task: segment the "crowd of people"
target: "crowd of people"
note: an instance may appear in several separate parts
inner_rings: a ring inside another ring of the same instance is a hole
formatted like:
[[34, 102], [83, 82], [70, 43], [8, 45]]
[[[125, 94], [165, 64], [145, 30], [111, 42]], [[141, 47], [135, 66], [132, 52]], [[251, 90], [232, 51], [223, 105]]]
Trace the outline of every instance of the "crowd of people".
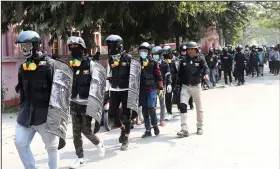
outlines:
[[[82, 134], [96, 146], [100, 157], [105, 157], [105, 148], [103, 142], [96, 134], [100, 129], [105, 92], [109, 95], [110, 105], [109, 109], [110, 115], [114, 118], [115, 126], [120, 129], [119, 143], [121, 143], [120, 150], [125, 151], [129, 146], [129, 137], [134, 119], [141, 117], [139, 107], [141, 107], [145, 129], [142, 138], [160, 135], [160, 126], [164, 128], [167, 120], [173, 119], [172, 105], [176, 104], [180, 112], [181, 124], [181, 130], [177, 133], [178, 137], [188, 137], [187, 113], [188, 107], [192, 110], [195, 102], [197, 117], [197, 135], [203, 135], [203, 118], [202, 89], [214, 88], [220, 79], [223, 71], [225, 84], [232, 85], [232, 74], [240, 86], [244, 84], [244, 74], [255, 76], [263, 75], [263, 64], [269, 61], [271, 73], [278, 75], [279, 71], [279, 48], [270, 47], [268, 51], [260, 46], [246, 46], [244, 53], [242, 45], [238, 45], [235, 51], [230, 45], [222, 49], [210, 48], [209, 54], [205, 56], [200, 53], [199, 47], [195, 41], [180, 45], [179, 51], [173, 50], [169, 45], [159, 46], [154, 46], [146, 42], [142, 43], [138, 50], [139, 58], [133, 58], [130, 54], [123, 52], [123, 39], [117, 35], [111, 35], [106, 38], [108, 49], [108, 63], [107, 70], [99, 63], [97, 59], [93, 60], [89, 58], [85, 42], [81, 37], [73, 36], [69, 37], [67, 43], [72, 56], [69, 64], [40, 51], [40, 37], [38, 33], [33, 31], [23, 31], [18, 37], [17, 41], [26, 60], [19, 68], [16, 90], [20, 95], [20, 108], [17, 120], [15, 143], [19, 155], [25, 169], [35, 169], [35, 160], [30, 148], [31, 142], [36, 132], [42, 137], [48, 154], [48, 165], [50, 169], [58, 169], [59, 152], [65, 145], [66, 134], [68, 121], [71, 115], [73, 127], [73, 142], [77, 158], [69, 168], [78, 168], [85, 164], [83, 149], [83, 143]], [[159, 100], [160, 108], [159, 124], [156, 112], [157, 100]], [[117, 111], [121, 104], [122, 112]], [[229, 83], [226, 77], [229, 76]]]

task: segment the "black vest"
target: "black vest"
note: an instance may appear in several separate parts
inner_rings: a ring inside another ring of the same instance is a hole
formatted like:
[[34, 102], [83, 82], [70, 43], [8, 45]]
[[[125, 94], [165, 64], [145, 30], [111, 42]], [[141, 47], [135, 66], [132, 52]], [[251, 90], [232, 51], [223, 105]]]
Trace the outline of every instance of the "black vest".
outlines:
[[83, 99], [87, 99], [89, 95], [90, 85], [90, 83], [92, 78], [90, 72], [90, 61], [92, 61], [88, 58], [81, 62], [81, 65], [78, 67], [73, 67], [74, 72], [73, 77], [72, 94], [72, 98], [76, 98], [79, 93], [79, 97]]
[[[50, 97], [52, 85], [52, 74], [53, 70], [50, 65], [47, 64], [45, 58], [43, 60], [36, 62], [37, 67], [36, 70], [32, 71], [27, 71], [23, 70], [21, 78], [23, 86], [24, 100], [22, 107], [23, 109], [20, 110], [21, 115], [18, 115], [22, 118], [18, 118], [18, 122], [23, 125], [25, 126], [32, 125], [39, 125], [46, 122], [47, 119], [48, 109]], [[24, 118], [29, 118], [27, 119]]]
[[129, 86], [129, 82], [130, 64], [131, 60], [130, 56], [126, 55], [122, 55], [120, 59], [119, 65], [115, 67], [112, 67], [111, 64], [113, 64], [113, 60], [111, 58], [109, 61], [110, 66], [112, 74], [112, 81], [111, 86], [112, 88], [116, 88], [118, 87], [122, 89], [130, 87]]
[[157, 89], [156, 76], [156, 71], [155, 73], [156, 67], [156, 63], [157, 65], [156, 61], [152, 60], [149, 60], [149, 62], [147, 66], [143, 66], [142, 69], [141, 74], [141, 78], [140, 83], [141, 89]]
[[187, 57], [184, 59], [182, 59], [180, 66], [180, 80], [182, 84], [195, 85], [199, 84], [201, 81], [201, 76], [203, 72], [201, 61], [202, 60], [201, 56], [197, 56], [196, 58]]

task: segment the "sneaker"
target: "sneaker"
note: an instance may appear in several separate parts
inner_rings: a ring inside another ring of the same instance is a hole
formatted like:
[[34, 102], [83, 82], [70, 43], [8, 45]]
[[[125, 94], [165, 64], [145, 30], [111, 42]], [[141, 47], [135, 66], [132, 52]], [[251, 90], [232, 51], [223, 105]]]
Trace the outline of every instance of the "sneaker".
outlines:
[[165, 117], [165, 121], [166, 119], [168, 121], [173, 119], [173, 117], [171, 113], [167, 113]]
[[103, 141], [99, 141], [101, 142], [97, 145], [96, 145], [98, 152], [98, 154], [100, 157], [104, 157], [105, 155], [105, 150], [104, 146]]
[[161, 121], [160, 124], [161, 127], [164, 127], [166, 125], [165, 121]]
[[119, 138], [119, 143], [123, 143], [123, 142], [125, 138], [124, 139], [125, 135], [125, 131], [123, 130], [122, 129], [121, 134]]
[[239, 82], [236, 84], [239, 86], [242, 84]]
[[128, 141], [128, 137], [125, 136], [124, 140], [120, 149], [123, 151], [126, 151], [128, 148], [128, 143], [129, 145]]
[[178, 136], [182, 138], [183, 137], [188, 137], [189, 135], [188, 131], [186, 130], [182, 130], [176, 134], [178, 135]]
[[152, 136], [151, 131], [145, 131], [145, 132], [142, 136], [142, 138], [148, 137]]
[[203, 131], [202, 128], [198, 128], [197, 131], [197, 135], [203, 135]]
[[72, 162], [72, 166], [71, 164], [70, 169], [75, 169], [80, 167], [86, 164], [85, 160], [83, 159], [85, 158], [79, 158], [75, 160], [73, 164]]
[[160, 134], [160, 130], [159, 130], [158, 126], [154, 126], [153, 129], [154, 127], [154, 133], [156, 136]]

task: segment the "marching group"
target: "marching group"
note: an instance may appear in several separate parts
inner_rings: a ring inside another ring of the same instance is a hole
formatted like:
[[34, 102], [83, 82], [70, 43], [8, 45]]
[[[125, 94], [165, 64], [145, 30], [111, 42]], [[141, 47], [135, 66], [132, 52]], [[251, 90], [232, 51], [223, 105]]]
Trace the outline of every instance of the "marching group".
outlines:
[[[20, 108], [17, 120], [15, 143], [18, 153], [25, 169], [36, 169], [35, 160], [30, 148], [31, 141], [37, 131], [41, 136], [48, 154], [48, 164], [50, 169], [57, 169], [59, 160], [59, 150], [65, 146], [68, 119], [71, 113], [73, 127], [73, 141], [76, 152], [77, 158], [69, 168], [77, 168], [85, 164], [83, 149], [82, 134], [96, 146], [100, 157], [105, 156], [105, 150], [103, 142], [96, 134], [100, 130], [104, 97], [106, 92], [106, 81], [109, 88], [110, 114], [114, 119], [115, 126], [120, 128], [119, 142], [123, 151], [128, 149], [130, 132], [133, 120], [139, 117], [139, 107], [141, 107], [144, 120], [145, 131], [141, 138], [152, 136], [160, 134], [156, 112], [157, 97], [159, 98], [160, 106], [160, 116], [159, 125], [163, 127], [166, 125], [165, 120], [172, 120], [172, 105], [176, 104], [179, 110], [181, 118], [181, 131], [176, 134], [180, 137], [188, 137], [187, 113], [189, 104], [190, 109], [194, 109], [193, 103], [194, 101], [197, 114], [197, 135], [203, 135], [203, 108], [201, 100], [202, 89], [214, 88], [220, 79], [223, 70], [225, 83], [231, 85], [232, 81], [232, 72], [239, 85], [244, 84], [244, 71], [253, 77], [255, 73], [263, 75], [263, 65], [268, 59], [272, 74], [279, 74], [279, 48], [270, 47], [269, 51], [264, 51], [262, 47], [245, 47], [245, 52], [242, 51], [243, 47], [238, 45], [235, 52], [230, 45], [221, 50], [210, 48], [209, 54], [205, 56], [200, 53], [199, 47], [195, 41], [180, 45], [179, 52], [172, 50], [170, 46], [154, 46], [144, 41], [138, 49], [139, 59], [133, 58], [130, 54], [123, 52], [123, 39], [117, 35], [109, 35], [106, 40], [108, 48], [108, 65], [107, 70], [97, 61], [90, 59], [84, 40], [80, 37], [70, 36], [67, 42], [72, 57], [68, 64], [60, 60], [42, 53], [39, 48], [41, 40], [39, 34], [33, 31], [23, 31], [18, 37], [17, 41], [26, 60], [19, 68], [16, 90], [20, 95]], [[117, 112], [121, 103], [122, 113]], [[229, 84], [226, 77], [229, 76]]]

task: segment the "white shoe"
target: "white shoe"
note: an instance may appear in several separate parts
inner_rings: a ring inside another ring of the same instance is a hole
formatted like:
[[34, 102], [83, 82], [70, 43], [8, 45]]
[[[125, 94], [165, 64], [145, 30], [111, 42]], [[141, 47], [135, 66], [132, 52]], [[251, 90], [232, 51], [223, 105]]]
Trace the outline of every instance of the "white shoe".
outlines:
[[171, 114], [167, 113], [165, 116], [165, 120], [167, 120], [168, 121], [173, 119], [173, 116]]
[[80, 158], [76, 159], [76, 160], [70, 167], [70, 169], [75, 169], [80, 167], [86, 164], [85, 160], [83, 159], [85, 158]]
[[101, 142], [97, 145], [96, 146], [98, 151], [98, 155], [101, 157], [104, 157], [105, 155], [105, 150], [104, 145], [102, 141], [99, 141]]

